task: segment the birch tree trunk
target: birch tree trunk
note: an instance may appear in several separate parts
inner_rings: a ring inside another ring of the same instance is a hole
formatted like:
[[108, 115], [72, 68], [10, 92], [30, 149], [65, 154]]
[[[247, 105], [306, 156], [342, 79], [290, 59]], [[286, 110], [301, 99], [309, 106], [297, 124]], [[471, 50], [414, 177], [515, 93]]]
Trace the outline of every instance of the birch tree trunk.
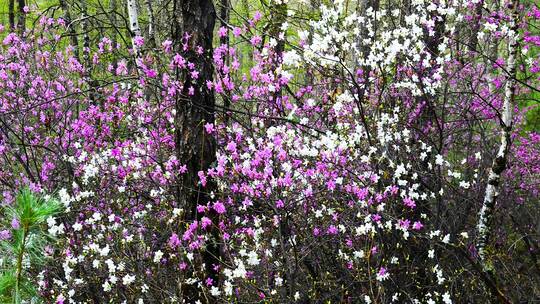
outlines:
[[141, 32], [138, 20], [138, 12], [136, 0], [127, 0], [127, 5], [129, 21], [130, 29], [130, 33], [132, 40], [132, 45], [134, 52], [135, 56], [138, 57], [139, 53], [139, 47], [136, 42], [136, 37], [140, 37], [141, 36]]
[[520, 2], [515, 0], [509, 6], [512, 15], [509, 23], [511, 31], [508, 35], [508, 56], [506, 69], [508, 73], [508, 78], [505, 87], [505, 94], [502, 112], [501, 131], [501, 140], [498, 152], [492, 164], [489, 175], [483, 203], [478, 215], [479, 218], [477, 226], [477, 230], [478, 238], [476, 246], [481, 264], [485, 271], [492, 273], [492, 268], [486, 256], [486, 248], [491, 231], [490, 226], [494, 211], [494, 207], [499, 193], [499, 187], [501, 180], [501, 175], [506, 168], [508, 152], [511, 145], [511, 132], [513, 124], [513, 116], [516, 85], [516, 66], [515, 61], [517, 56], [518, 48], [517, 38], [518, 32], [518, 17], [517, 6]]

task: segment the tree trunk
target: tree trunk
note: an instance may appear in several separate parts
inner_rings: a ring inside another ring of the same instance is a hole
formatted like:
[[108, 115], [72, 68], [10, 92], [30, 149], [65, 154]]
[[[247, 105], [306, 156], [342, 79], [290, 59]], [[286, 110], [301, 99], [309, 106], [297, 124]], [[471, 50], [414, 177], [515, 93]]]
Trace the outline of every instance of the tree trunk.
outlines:
[[[112, 42], [113, 48], [116, 48], [118, 41], [117, 37], [119, 29], [118, 27], [117, 10], [117, 1], [115, 0], [110, 0], [109, 5], [109, 9], [111, 13], [109, 18], [112, 26], [111, 40]], [[113, 58], [113, 69], [115, 72], [118, 66], [118, 62], [117, 58]]]
[[9, 13], [8, 11], [9, 17], [9, 21], [10, 31], [14, 31], [15, 29], [15, 21], [14, 4], [14, 0], [9, 0]]
[[19, 30], [21, 34], [25, 32], [26, 28], [26, 14], [24, 10], [25, 5], [25, 1], [23, 0], [18, 0], [18, 8], [19, 14], [18, 25], [17, 25]]
[[482, 19], [482, 10], [484, 2], [485, 1], [481, 0], [480, 2], [476, 4], [473, 23], [472, 28], [472, 30], [470, 40], [468, 48], [470, 52], [475, 52], [477, 51], [478, 39], [478, 34], [480, 30]]
[[147, 10], [149, 25], [148, 29], [149, 45], [151, 47], [156, 47], [158, 43], [156, 36], [155, 29], [156, 31], [155, 24], [156, 26], [154, 13], [151, 0], [146, 0], [145, 3]]
[[478, 215], [477, 233], [478, 235], [476, 247], [481, 264], [485, 271], [493, 274], [493, 268], [486, 256], [486, 248], [490, 234], [490, 226], [498, 193], [501, 180], [501, 175], [506, 168], [508, 154], [511, 144], [511, 133], [513, 125], [513, 115], [515, 100], [516, 80], [516, 60], [518, 49], [516, 36], [518, 35], [518, 15], [517, 8], [519, 1], [515, 0], [508, 6], [512, 12], [509, 26], [512, 31], [509, 33], [507, 67], [508, 77], [505, 87], [505, 93], [501, 125], [501, 141], [498, 152], [493, 162], [488, 178], [488, 183], [485, 194], [483, 203]]
[[72, 24], [71, 13], [70, 15], [69, 7], [66, 1], [67, 0], [60, 0], [59, 2], [61, 7], [64, 12], [64, 20], [68, 29], [68, 30], [70, 37], [71, 43], [74, 49], [74, 54], [76, 59], [80, 61], [80, 54], [79, 50], [77, 34], [74, 27], [74, 24]]
[[127, 6], [129, 19], [130, 31], [130, 35], [132, 39], [132, 45], [134, 53], [136, 57], [139, 55], [139, 47], [136, 42], [136, 37], [140, 37], [141, 36], [141, 32], [138, 20], [138, 12], [136, 0], [127, 0]]
[[[185, 211], [185, 216], [187, 221], [197, 220], [196, 205], [206, 205], [211, 199], [210, 193], [216, 190], [215, 182], [210, 179], [205, 187], [199, 181], [199, 174], [203, 171], [207, 171], [216, 160], [216, 142], [214, 137], [207, 134], [203, 126], [207, 123], [214, 123], [215, 117], [215, 93], [207, 88], [206, 82], [213, 80], [212, 48], [213, 32], [216, 19], [216, 13], [212, 0], [176, 0], [175, 6], [178, 20], [176, 26], [176, 45], [179, 45], [180, 53], [187, 61], [195, 64], [195, 68], [199, 73], [198, 78], [193, 78], [191, 73], [187, 68], [178, 70], [177, 76], [183, 84], [182, 98], [176, 101], [176, 115], [175, 119], [176, 131], [175, 138], [177, 158], [181, 163], [186, 165], [187, 171], [180, 182], [177, 192], [177, 199]], [[219, 246], [213, 240], [209, 240], [206, 247], [207, 252], [203, 258], [206, 265], [208, 276], [216, 281], [218, 276], [211, 265], [219, 263]], [[217, 221], [217, 215], [213, 214], [213, 223]], [[202, 48], [202, 55], [197, 52], [197, 48]]]

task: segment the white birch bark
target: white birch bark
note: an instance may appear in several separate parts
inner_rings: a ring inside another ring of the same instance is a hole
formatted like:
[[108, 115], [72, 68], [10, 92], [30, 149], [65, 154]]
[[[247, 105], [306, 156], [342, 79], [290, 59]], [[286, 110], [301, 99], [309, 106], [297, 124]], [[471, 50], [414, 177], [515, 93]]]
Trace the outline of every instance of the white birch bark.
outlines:
[[478, 215], [479, 218], [477, 226], [478, 240], [476, 245], [481, 264], [485, 270], [490, 271], [491, 266], [486, 262], [486, 245], [488, 241], [490, 233], [490, 223], [493, 215], [495, 203], [499, 193], [499, 187], [501, 180], [501, 175], [506, 167], [507, 157], [511, 142], [510, 137], [513, 124], [513, 115], [516, 84], [515, 78], [516, 76], [516, 60], [518, 48], [517, 39], [518, 22], [517, 10], [518, 0], [514, 0], [510, 8], [512, 12], [511, 18], [509, 26], [511, 30], [508, 35], [508, 55], [506, 69], [508, 73], [508, 78], [505, 85], [505, 94], [502, 112], [501, 131], [501, 140], [498, 152], [491, 167], [483, 203]]
[[131, 36], [132, 40], [132, 44], [135, 55], [138, 57], [139, 52], [139, 48], [136, 43], [135, 41], [135, 37], [139, 36], [140, 37], [141, 36], [141, 32], [138, 20], [138, 13], [136, 0], [127, 0], [127, 6], [130, 25]]

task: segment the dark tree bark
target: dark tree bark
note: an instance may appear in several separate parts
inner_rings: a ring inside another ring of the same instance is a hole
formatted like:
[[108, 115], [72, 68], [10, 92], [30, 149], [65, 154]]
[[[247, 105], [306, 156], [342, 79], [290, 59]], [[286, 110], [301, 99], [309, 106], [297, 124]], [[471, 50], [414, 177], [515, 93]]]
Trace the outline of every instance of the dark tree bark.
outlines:
[[476, 4], [473, 23], [472, 28], [469, 45], [468, 47], [469, 51], [473, 52], [477, 52], [478, 38], [478, 34], [480, 29], [482, 17], [482, 9], [484, 1], [483, 0]]
[[60, 0], [59, 2], [61, 7], [64, 12], [64, 20], [68, 28], [68, 30], [70, 37], [71, 43], [74, 49], [74, 53], [76, 59], [80, 61], [80, 55], [77, 34], [74, 25], [72, 22], [71, 14], [70, 12], [68, 3], [64, 0]]
[[15, 28], [15, 21], [14, 4], [14, 0], [9, 0], [9, 13], [8, 11], [9, 17], [9, 23], [10, 29], [12, 32]]
[[[176, 127], [176, 151], [179, 161], [187, 166], [187, 172], [184, 174], [176, 193], [178, 202], [184, 207], [186, 220], [195, 220], [198, 216], [195, 206], [207, 204], [211, 199], [210, 193], [216, 190], [215, 182], [210, 179], [204, 188], [199, 181], [199, 172], [208, 170], [216, 160], [216, 142], [214, 138], [206, 133], [204, 127], [205, 123], [214, 123], [215, 117], [215, 97], [213, 92], [207, 88], [206, 81], [213, 80], [212, 48], [213, 34], [216, 18], [216, 12], [212, 0], [176, 0], [175, 6], [177, 17], [175, 29], [175, 40], [181, 54], [187, 61], [194, 63], [199, 75], [195, 80], [188, 69], [180, 69], [177, 76], [183, 84], [182, 97], [177, 99], [175, 123]], [[208, 276], [217, 281], [217, 274], [211, 265], [219, 263], [219, 246], [212, 239], [207, 244], [204, 259]], [[198, 48], [204, 49], [202, 55], [197, 52]], [[194, 296], [188, 289], [186, 296]], [[218, 217], [214, 214], [214, 219]]]
[[17, 25], [20, 32], [22, 33], [25, 31], [26, 27], [25, 25], [26, 21], [26, 13], [24, 12], [25, 2], [24, 0], [18, 0], [18, 10], [19, 14], [18, 25]]

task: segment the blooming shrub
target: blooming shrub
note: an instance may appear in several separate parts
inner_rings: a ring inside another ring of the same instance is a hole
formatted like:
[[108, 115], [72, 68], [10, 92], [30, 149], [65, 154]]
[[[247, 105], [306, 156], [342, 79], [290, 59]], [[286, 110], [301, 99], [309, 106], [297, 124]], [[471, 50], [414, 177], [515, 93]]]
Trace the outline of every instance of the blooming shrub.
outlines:
[[[539, 294], [533, 280], [538, 240], [532, 233], [539, 187], [539, 134], [524, 131], [527, 108], [513, 104], [514, 118], [508, 164], [500, 185], [488, 270], [477, 252], [477, 214], [481, 208], [489, 173], [499, 145], [499, 124], [505, 103], [507, 76], [505, 59], [479, 55], [480, 51], [457, 40], [457, 31], [475, 31], [467, 22], [481, 1], [469, 1], [465, 4], [412, 1], [408, 10], [396, 10], [390, 1], [360, 15], [349, 11], [344, 0], [320, 8], [320, 15], [298, 25], [298, 35], [266, 38], [260, 13], [231, 29], [240, 46], [218, 45], [209, 56], [207, 50], [190, 44], [190, 34], [175, 44], [167, 39], [159, 48], [146, 48], [141, 36], [133, 38], [141, 54], [116, 46], [105, 36], [91, 52], [92, 72], [74, 54], [72, 47], [63, 47], [64, 20], [44, 17], [39, 22], [41, 33], [21, 37], [13, 33], [6, 34], [0, 50], [1, 175], [5, 201], [9, 201], [17, 187], [28, 184], [33, 191], [57, 192], [66, 212], [47, 219], [48, 232], [56, 238], [51, 260], [36, 275], [40, 295], [49, 303], [100, 303], [239, 302], [426, 303], [479, 302], [490, 296], [503, 301], [523, 299]], [[178, 109], [195, 106], [190, 100], [201, 89], [218, 96], [216, 121], [198, 121], [205, 131], [200, 136], [217, 140], [216, 160], [208, 170], [198, 171], [196, 183], [187, 175], [189, 164], [180, 162], [177, 153], [179, 120]], [[510, 29], [511, 11], [502, 9], [480, 19], [475, 48], [502, 45], [514, 34], [524, 41], [522, 49], [538, 47], [527, 20], [540, 17], [530, 14], [519, 23], [520, 32]], [[197, 53], [200, 60], [212, 60], [216, 79], [205, 81], [206, 88], [196, 88], [179, 75], [196, 79], [202, 77], [199, 63], [186, 60], [185, 51]], [[517, 83], [517, 96], [534, 92], [539, 73], [533, 58], [519, 68], [531, 76]], [[187, 188], [208, 199], [195, 205], [179, 193]], [[250, 48], [253, 64], [244, 64], [239, 48]], [[288, 43], [284, 53], [276, 52], [278, 40]], [[510, 245], [522, 238], [526, 245]], [[515, 265], [525, 265], [514, 276]], [[219, 36], [227, 35], [227, 29], [219, 29]], [[0, 232], [0, 238], [8, 239], [8, 232]]]

